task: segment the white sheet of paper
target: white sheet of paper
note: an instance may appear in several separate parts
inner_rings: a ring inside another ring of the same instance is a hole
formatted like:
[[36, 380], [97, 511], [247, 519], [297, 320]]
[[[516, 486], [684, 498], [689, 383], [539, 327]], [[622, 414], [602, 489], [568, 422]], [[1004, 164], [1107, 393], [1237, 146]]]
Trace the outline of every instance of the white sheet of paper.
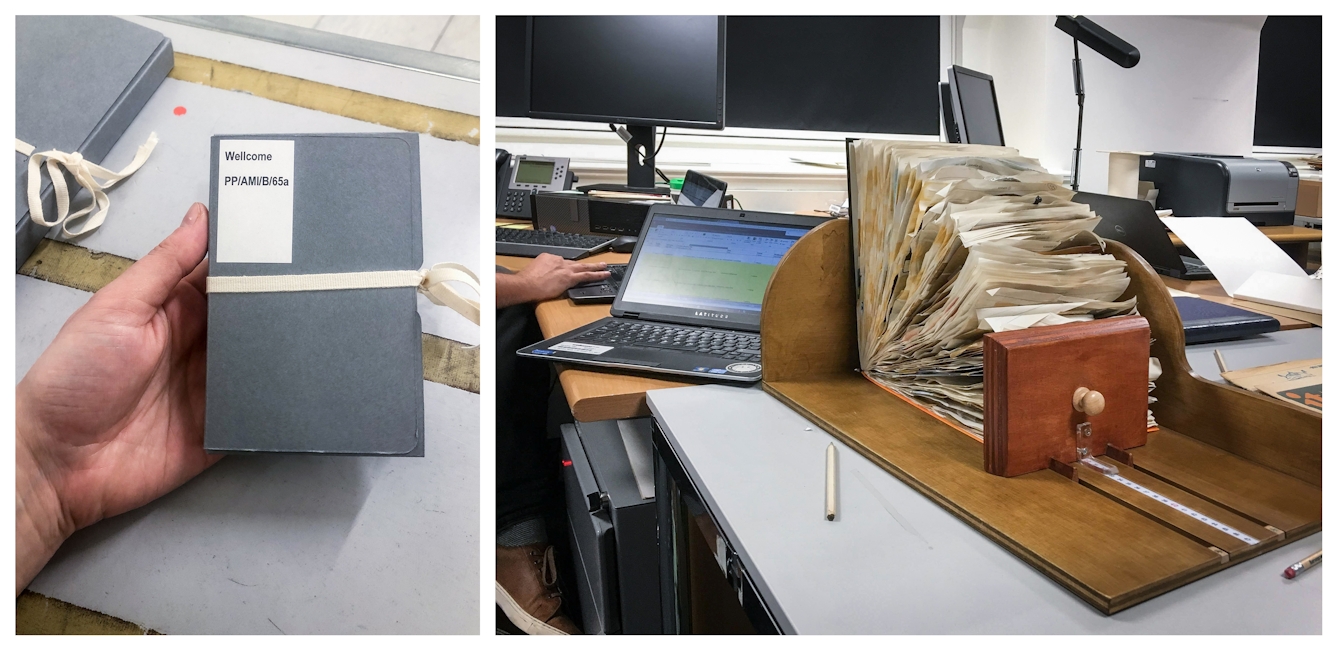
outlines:
[[1089, 321], [1093, 319], [1090, 315], [1070, 316], [1064, 316], [1057, 314], [1048, 313], [1044, 314], [1033, 314], [999, 317], [988, 317], [983, 320], [993, 332], [1004, 332], [1042, 326], [1059, 325], [1081, 321]]
[[1241, 217], [1171, 217], [1162, 219], [1168, 228], [1177, 235], [1212, 272], [1228, 295], [1234, 296], [1238, 288], [1256, 272], [1267, 271], [1283, 275], [1305, 277], [1304, 270], [1256, 227]]
[[1240, 298], [1270, 305], [1322, 314], [1322, 281], [1305, 276], [1298, 277], [1266, 271], [1262, 271], [1254, 274], [1238, 288], [1235, 296]]

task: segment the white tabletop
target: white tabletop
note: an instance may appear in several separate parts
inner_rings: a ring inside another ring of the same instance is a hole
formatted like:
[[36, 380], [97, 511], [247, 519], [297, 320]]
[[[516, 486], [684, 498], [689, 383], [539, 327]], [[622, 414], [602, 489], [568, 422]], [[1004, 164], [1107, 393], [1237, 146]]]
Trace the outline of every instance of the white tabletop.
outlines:
[[[936, 504], [757, 388], [706, 385], [648, 392], [648, 403], [674, 451], [738, 554], [783, 631], [793, 633], [1320, 633], [1321, 625], [1322, 565], [1289, 582], [1280, 575], [1288, 565], [1320, 549], [1323, 535], [1318, 533], [1111, 616], [1103, 615]], [[1318, 329], [1272, 334], [1252, 341], [1258, 364], [1319, 356]], [[825, 448], [834, 441], [838, 449], [838, 518], [832, 523], [824, 519]]]
[[[229, 457], [173, 493], [146, 506], [76, 533], [29, 587], [37, 592], [166, 633], [477, 633], [479, 624], [479, 395], [425, 381], [425, 458], [367, 458], [265, 455]], [[383, 127], [249, 96], [170, 79], [163, 84], [106, 159], [111, 168], [125, 164], [152, 130], [162, 140], [145, 167], [110, 192], [113, 207], [104, 227], [78, 245], [138, 259], [175, 228], [191, 202], [208, 202], [209, 138], [215, 134], [385, 131]], [[479, 147], [420, 136], [425, 264], [451, 260], [479, 269]], [[19, 275], [16, 280], [16, 378], [21, 378], [67, 319], [91, 294]], [[479, 329], [453, 312], [419, 300], [424, 331], [469, 344], [479, 343]], [[178, 105], [188, 109], [181, 117], [172, 112]]]

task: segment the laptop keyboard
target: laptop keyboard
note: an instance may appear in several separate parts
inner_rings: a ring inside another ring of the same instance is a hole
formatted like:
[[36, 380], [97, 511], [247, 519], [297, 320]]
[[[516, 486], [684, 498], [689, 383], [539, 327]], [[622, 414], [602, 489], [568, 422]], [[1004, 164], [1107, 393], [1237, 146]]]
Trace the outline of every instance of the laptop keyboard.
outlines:
[[496, 242], [500, 242], [584, 249], [592, 249], [605, 243], [615, 238], [569, 233], [509, 228], [498, 226], [496, 230]]
[[608, 295], [616, 295], [624, 279], [627, 267], [627, 264], [607, 264], [606, 269], [610, 274], [609, 278], [601, 281], [595, 281], [582, 284], [575, 286], [579, 288], [601, 287]]
[[1185, 256], [1180, 256], [1188, 274], [1203, 274], [1210, 273], [1209, 268], [1198, 259], [1193, 257]]
[[684, 327], [672, 325], [623, 321], [612, 321], [598, 328], [585, 333], [573, 340], [578, 342], [613, 346], [655, 348], [699, 353], [742, 362], [760, 362], [760, 338], [759, 334]]

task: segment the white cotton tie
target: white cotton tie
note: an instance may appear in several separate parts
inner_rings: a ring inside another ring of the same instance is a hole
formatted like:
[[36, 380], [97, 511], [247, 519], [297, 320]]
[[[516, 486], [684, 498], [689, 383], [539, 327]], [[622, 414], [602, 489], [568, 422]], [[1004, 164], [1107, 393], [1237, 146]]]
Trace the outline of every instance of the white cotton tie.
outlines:
[[[105, 191], [132, 174], [142, 166], [158, 143], [157, 133], [151, 133], [145, 144], [140, 146], [132, 162], [121, 170], [115, 172], [85, 160], [79, 152], [68, 153], [55, 150], [34, 153], [34, 146], [16, 138], [16, 151], [29, 157], [27, 197], [31, 220], [46, 228], [58, 226], [66, 237], [75, 237], [95, 231], [103, 222], [110, 208], [110, 201]], [[56, 220], [45, 221], [41, 203], [41, 165], [44, 161], [54, 188], [57, 206]], [[69, 213], [70, 195], [61, 166], [71, 173], [77, 183], [92, 194], [94, 203], [72, 214]], [[91, 213], [78, 231], [68, 229], [69, 223]]]
[[264, 276], [209, 276], [206, 283], [207, 293], [259, 293], [321, 291], [376, 288], [415, 287], [435, 304], [450, 308], [476, 324], [480, 324], [480, 300], [463, 297], [449, 282], [464, 284], [481, 297], [481, 287], [477, 276], [467, 268], [457, 263], [439, 263], [424, 271], [411, 270]]

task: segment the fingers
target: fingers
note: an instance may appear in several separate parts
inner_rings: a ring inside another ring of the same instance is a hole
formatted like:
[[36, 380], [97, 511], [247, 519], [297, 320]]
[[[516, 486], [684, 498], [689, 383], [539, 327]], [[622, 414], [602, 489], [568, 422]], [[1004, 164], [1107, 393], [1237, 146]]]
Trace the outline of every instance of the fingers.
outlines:
[[101, 301], [118, 300], [122, 308], [139, 315], [146, 320], [154, 314], [181, 280], [197, 269], [207, 250], [208, 236], [207, 208], [197, 202], [189, 208], [180, 226], [156, 247], [97, 294]]
[[610, 277], [610, 273], [606, 271], [588, 271], [584, 272], [579, 272], [572, 274], [572, 280], [574, 284], [597, 281], [606, 279]]
[[209, 262], [206, 256], [184, 280], [203, 295], [206, 290], [206, 279], [208, 275], [209, 266]]
[[608, 266], [604, 262], [584, 263], [573, 262], [568, 265], [575, 272], [603, 271]]

